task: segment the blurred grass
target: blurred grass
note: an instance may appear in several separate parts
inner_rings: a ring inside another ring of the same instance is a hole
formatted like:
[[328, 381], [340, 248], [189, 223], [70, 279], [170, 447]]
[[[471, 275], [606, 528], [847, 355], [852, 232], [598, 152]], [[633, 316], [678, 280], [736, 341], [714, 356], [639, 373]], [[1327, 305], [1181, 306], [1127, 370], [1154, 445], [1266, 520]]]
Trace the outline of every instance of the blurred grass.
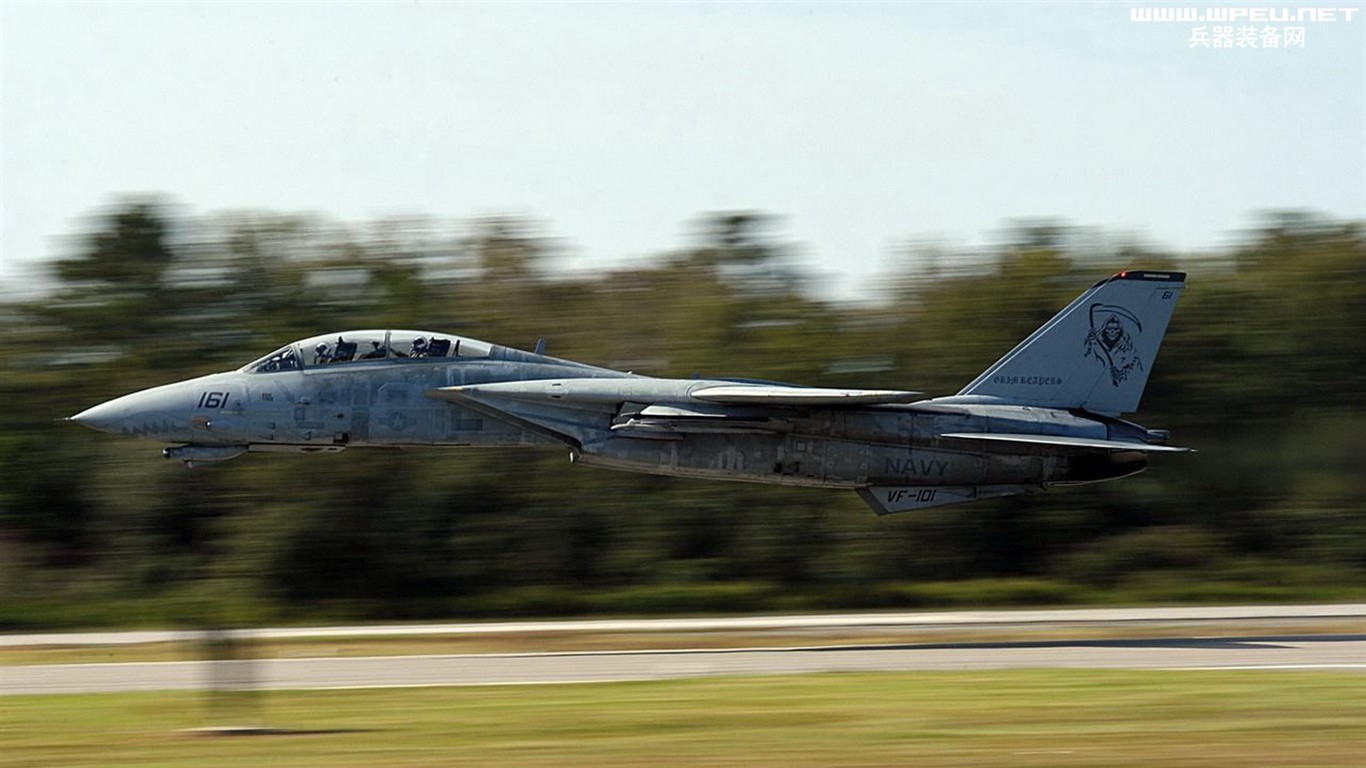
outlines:
[[202, 725], [197, 697], [186, 693], [7, 697], [0, 703], [4, 729], [3, 759], [6, 766], [237, 766], [374, 766], [497, 765], [501, 766], [774, 765], [791, 766], [968, 765], [1359, 766], [1366, 751], [1366, 675], [1269, 671], [1255, 672], [1049, 671], [847, 674], [552, 686], [401, 689], [274, 693], [265, 702], [265, 723], [294, 733], [253, 737], [200, 737], [179, 731]]

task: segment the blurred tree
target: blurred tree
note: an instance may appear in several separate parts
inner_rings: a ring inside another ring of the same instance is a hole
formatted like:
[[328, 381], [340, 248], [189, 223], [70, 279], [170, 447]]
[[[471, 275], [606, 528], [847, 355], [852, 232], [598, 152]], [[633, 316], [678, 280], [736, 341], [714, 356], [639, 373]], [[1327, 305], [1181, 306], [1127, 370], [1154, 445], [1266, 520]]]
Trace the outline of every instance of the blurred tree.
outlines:
[[87, 237], [81, 250], [75, 257], [56, 262], [57, 273], [63, 284], [98, 283], [117, 286], [125, 290], [152, 290], [159, 286], [166, 270], [175, 258], [168, 244], [170, 228], [162, 203], [154, 201], [134, 201], [120, 205], [104, 216], [104, 224]]
[[[692, 246], [616, 272], [559, 274], [555, 243], [531, 223], [510, 217], [452, 225], [412, 218], [351, 227], [308, 216], [240, 211], [183, 219], [166, 202], [133, 198], [96, 217], [71, 257], [54, 266], [59, 287], [44, 301], [0, 306], [0, 401], [22, 404], [0, 412], [0, 577], [25, 587], [25, 602], [5, 601], [0, 624], [56, 622], [62, 605], [90, 606], [135, 595], [144, 604], [174, 600], [192, 579], [213, 578], [280, 612], [331, 611], [348, 616], [423, 616], [501, 606], [499, 595], [536, 594], [535, 610], [582, 611], [566, 594], [651, 590], [631, 610], [648, 610], [673, 589], [714, 590], [746, 608], [789, 606], [802, 594], [876, 605], [876, 585], [925, 580], [1039, 577], [1115, 589], [1174, 572], [1202, 581], [1326, 585], [1366, 581], [1366, 474], [1360, 471], [1366, 400], [1366, 242], [1361, 225], [1295, 212], [1269, 213], [1229, 251], [1186, 260], [1130, 246], [1106, 250], [1057, 219], [1016, 221], [994, 249], [936, 248], [929, 262], [912, 253], [883, 305], [832, 304], [811, 295], [773, 216], [751, 211], [720, 212], [698, 220]], [[659, 375], [747, 376], [815, 384], [903, 387], [950, 395], [1098, 278], [1099, 265], [1189, 269], [1191, 282], [1164, 344], [1140, 418], [1202, 453], [1156, 462], [1160, 470], [1121, 483], [878, 519], [848, 493], [686, 481], [570, 467], [560, 452], [350, 451], [337, 457], [257, 457], [194, 473], [157, 459], [150, 445], [103, 439], [51, 421], [127, 391], [239, 365], [289, 340], [337, 328], [431, 327], [525, 347], [546, 335], [552, 354]]]

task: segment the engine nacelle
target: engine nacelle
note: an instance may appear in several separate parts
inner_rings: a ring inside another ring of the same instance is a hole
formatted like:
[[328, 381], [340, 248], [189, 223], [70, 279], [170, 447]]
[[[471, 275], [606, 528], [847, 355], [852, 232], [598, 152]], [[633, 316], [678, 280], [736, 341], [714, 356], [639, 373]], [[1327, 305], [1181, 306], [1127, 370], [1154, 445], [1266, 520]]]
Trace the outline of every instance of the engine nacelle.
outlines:
[[1078, 485], [1106, 481], [1129, 476], [1143, 471], [1148, 466], [1148, 457], [1146, 453], [1138, 451], [1111, 451], [1103, 453], [1099, 452], [1077, 455], [1067, 459], [1061, 476], [1049, 482], [1048, 485]]

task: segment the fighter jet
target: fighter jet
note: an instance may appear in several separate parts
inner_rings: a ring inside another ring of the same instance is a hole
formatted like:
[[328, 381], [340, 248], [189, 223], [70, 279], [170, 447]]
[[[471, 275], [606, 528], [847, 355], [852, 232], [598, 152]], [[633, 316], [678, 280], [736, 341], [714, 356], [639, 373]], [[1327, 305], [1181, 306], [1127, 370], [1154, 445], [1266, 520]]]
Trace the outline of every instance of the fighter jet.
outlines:
[[361, 330], [327, 333], [291, 343], [235, 371], [213, 374], [126, 395], [83, 411], [70, 420], [101, 431], [171, 443], [162, 453], [191, 467], [214, 464], [251, 452], [335, 452], [365, 446], [430, 446], [567, 447], [571, 462], [662, 475], [853, 490], [880, 515], [1122, 478], [1144, 470], [1150, 453], [1189, 451], [1165, 444], [1169, 435], [1119, 418], [1136, 410], [1185, 280], [1184, 273], [1134, 270], [1098, 282], [953, 396], [926, 398], [916, 391], [824, 388], [736, 379], [663, 379], [547, 356], [541, 342], [530, 352], [446, 333], [405, 330]]

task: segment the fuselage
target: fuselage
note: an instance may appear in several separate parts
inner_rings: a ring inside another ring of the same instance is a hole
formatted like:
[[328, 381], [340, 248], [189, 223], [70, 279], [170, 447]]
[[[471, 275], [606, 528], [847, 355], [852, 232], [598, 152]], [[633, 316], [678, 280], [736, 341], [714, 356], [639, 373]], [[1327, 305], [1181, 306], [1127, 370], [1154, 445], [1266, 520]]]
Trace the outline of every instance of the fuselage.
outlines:
[[1055, 485], [1097, 482], [1141, 472], [1150, 453], [1189, 451], [1166, 445], [1166, 432], [1146, 430], [1118, 416], [1136, 410], [1163, 335], [1185, 281], [1184, 273], [1128, 269], [1093, 285], [954, 396], [924, 400], [914, 391], [810, 387], [752, 380], [668, 379], [636, 375], [548, 356], [468, 338], [421, 331], [360, 330], [326, 334], [287, 345], [237, 371], [216, 374], [127, 395], [82, 412], [71, 419], [96, 429], [177, 444], [162, 452], [191, 466], [223, 461], [250, 451], [333, 451], [366, 446], [566, 447], [575, 462], [646, 473], [762, 483], [855, 489], [879, 515], [1017, 494]]
[[[946, 433], [1028, 433], [1104, 439], [1141, 438], [1142, 431], [1128, 422], [1077, 415], [1062, 410], [930, 399], [918, 403], [824, 408], [768, 406], [727, 412], [741, 418], [716, 427], [690, 425], [685, 436], [667, 427], [675, 421], [641, 419], [631, 400], [685, 402], [696, 389], [726, 382], [645, 377], [460, 337], [419, 332], [355, 331], [300, 341], [236, 371], [209, 375], [124, 396], [79, 413], [73, 420], [104, 431], [174, 444], [165, 454], [193, 465], [225, 460], [249, 451], [333, 451], [364, 446], [568, 447], [573, 461], [655, 474], [817, 487], [1030, 486], [1109, 479], [1140, 471], [1147, 462], [1142, 453], [1110, 453], [1100, 458], [1037, 446], [975, 444], [941, 438]], [[336, 360], [314, 353], [322, 338], [379, 340], [383, 355]], [[453, 341], [442, 356], [404, 353], [414, 338]], [[501, 408], [480, 405], [480, 386], [492, 384], [505, 399]], [[453, 388], [465, 391], [459, 399], [432, 396]]]

